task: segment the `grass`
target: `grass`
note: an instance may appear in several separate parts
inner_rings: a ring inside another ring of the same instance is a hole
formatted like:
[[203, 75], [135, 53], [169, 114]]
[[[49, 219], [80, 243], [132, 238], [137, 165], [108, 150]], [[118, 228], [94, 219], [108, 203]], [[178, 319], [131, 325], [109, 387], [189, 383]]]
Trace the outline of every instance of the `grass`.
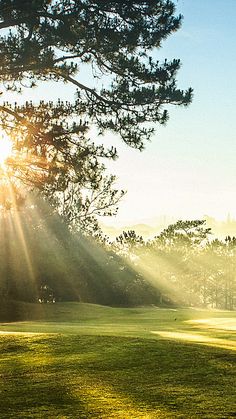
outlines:
[[155, 307], [149, 308], [127, 309], [104, 307], [94, 305], [74, 303], [60, 304], [38, 306], [33, 321], [0, 324], [0, 418], [7, 418], [113, 418], [118, 419], [155, 418], [236, 418], [236, 395], [235, 389], [236, 367], [235, 363], [236, 345], [235, 335], [236, 313], [213, 311], [159, 309]]

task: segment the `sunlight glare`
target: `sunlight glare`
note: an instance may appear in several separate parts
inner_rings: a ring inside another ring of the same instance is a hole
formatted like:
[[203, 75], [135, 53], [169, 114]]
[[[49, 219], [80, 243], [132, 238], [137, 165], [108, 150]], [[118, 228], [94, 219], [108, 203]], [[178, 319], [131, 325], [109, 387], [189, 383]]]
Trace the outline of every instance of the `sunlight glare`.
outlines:
[[236, 323], [235, 318], [208, 318], [210, 319], [205, 319], [189, 320], [185, 322], [191, 324], [201, 327], [217, 329], [222, 329], [228, 331], [236, 331]]
[[10, 139], [5, 135], [2, 135], [0, 139], [0, 165], [3, 165], [4, 163], [11, 154], [12, 152], [12, 143]]
[[152, 334], [155, 334], [167, 339], [171, 339], [193, 343], [204, 344], [210, 346], [233, 350], [235, 351], [236, 349], [236, 342], [233, 340], [212, 337], [208, 335], [195, 334], [191, 333], [162, 331], [151, 331]]

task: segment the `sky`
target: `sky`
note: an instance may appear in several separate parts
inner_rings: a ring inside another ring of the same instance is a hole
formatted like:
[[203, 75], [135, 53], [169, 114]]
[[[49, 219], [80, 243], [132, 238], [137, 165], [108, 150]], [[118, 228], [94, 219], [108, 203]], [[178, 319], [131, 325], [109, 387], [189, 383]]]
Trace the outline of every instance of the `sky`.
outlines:
[[127, 191], [116, 217], [106, 221], [110, 224], [125, 224], [133, 222], [149, 222], [162, 215], [181, 219], [200, 218], [207, 214], [218, 219], [225, 219], [229, 213], [236, 218], [236, 121], [235, 113], [236, 103], [236, 0], [178, 0], [176, 11], [184, 15], [182, 28], [163, 42], [163, 47], [154, 55], [159, 59], [181, 58], [182, 66], [178, 78], [178, 83], [181, 88], [193, 87], [194, 93], [193, 102], [188, 108], [169, 106], [170, 119], [165, 127], [157, 126], [151, 143], [147, 143], [145, 151], [141, 153], [121, 144], [120, 140], [115, 141], [120, 156], [119, 160], [109, 165], [109, 169], [119, 177], [118, 185]]
[[[119, 211], [116, 217], [106, 218], [105, 223], [116, 226], [145, 222], [152, 223], [152, 220], [164, 215], [171, 218], [181, 219], [203, 218], [206, 214], [220, 220], [226, 218], [228, 214], [236, 219], [236, 119], [235, 115], [236, 101], [236, 0], [176, 0], [177, 14], [181, 13], [184, 17], [182, 28], [163, 42], [162, 48], [155, 53], [155, 57], [160, 60], [178, 58], [183, 62], [178, 75], [178, 87], [185, 89], [191, 86], [194, 90], [193, 102], [188, 108], [169, 106], [170, 119], [165, 127], [158, 125], [151, 142], [146, 144], [146, 149], [142, 152], [130, 148], [112, 134], [107, 134], [104, 140], [105, 145], [118, 147], [119, 159], [114, 162], [107, 163], [108, 171], [117, 176], [117, 186], [128, 191], [120, 203]], [[21, 100], [43, 98], [55, 100], [59, 96], [66, 101], [72, 93], [72, 89], [69, 85], [49, 87], [47, 85], [35, 91], [32, 98], [32, 90], [26, 91]], [[78, 75], [85, 81], [87, 77], [82, 73]]]

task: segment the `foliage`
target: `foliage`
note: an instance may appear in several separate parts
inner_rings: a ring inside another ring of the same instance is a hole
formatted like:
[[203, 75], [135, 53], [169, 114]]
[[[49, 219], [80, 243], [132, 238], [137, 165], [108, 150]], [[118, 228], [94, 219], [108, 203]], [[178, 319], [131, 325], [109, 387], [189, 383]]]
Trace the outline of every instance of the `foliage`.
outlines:
[[[235, 310], [236, 286], [236, 239], [228, 236], [225, 241], [208, 239], [210, 231], [202, 220], [180, 221], [170, 226], [153, 239], [145, 240], [133, 231], [123, 232], [114, 242], [110, 242], [105, 238], [97, 240], [70, 231], [66, 222], [43, 200], [34, 200], [34, 206], [27, 198], [25, 206], [18, 211], [12, 208], [3, 211], [0, 218], [0, 272], [1, 276], [0, 297], [5, 300], [32, 301], [83, 301], [109, 305], [132, 306], [145, 304], [199, 306]], [[185, 233], [180, 232], [180, 226], [185, 228]]]
[[209, 234], [211, 234], [211, 229], [205, 227], [205, 220], [188, 220], [186, 221], [180, 220], [174, 224], [168, 226], [168, 228], [163, 230], [160, 235], [154, 238], [153, 244], [157, 243], [158, 246], [162, 245], [170, 248], [173, 246], [181, 246], [181, 247], [185, 246], [189, 247], [193, 246], [200, 245], [207, 239]]
[[69, 227], [71, 231], [76, 231], [81, 230], [85, 234], [97, 237], [101, 242], [104, 238], [104, 236], [98, 222], [97, 217], [100, 216], [108, 216], [115, 215], [118, 210], [118, 204], [120, 200], [125, 193], [114, 188], [115, 176], [107, 176], [105, 177], [101, 175], [100, 180], [97, 181], [97, 185], [93, 187], [81, 189], [78, 185], [72, 184], [65, 190], [60, 192], [51, 192], [48, 196], [53, 207], [57, 209], [59, 214]]
[[33, 200], [34, 204], [27, 198], [24, 207], [19, 210], [11, 208], [1, 212], [0, 219], [0, 272], [1, 276], [0, 289], [0, 297], [7, 301], [11, 300], [36, 302], [71, 301], [84, 301], [110, 305], [119, 305], [128, 306], [155, 303], [158, 299], [158, 291], [139, 276], [133, 268], [124, 263], [123, 259], [99, 240], [92, 239], [81, 234], [70, 231], [66, 222], [42, 199]]
[[[104, 177], [104, 166], [100, 159], [107, 158], [113, 159], [118, 155], [114, 147], [107, 148], [91, 140], [91, 127], [96, 127], [98, 134], [104, 134], [107, 130], [120, 136], [130, 146], [141, 150], [154, 131], [154, 123], [165, 124], [168, 118], [167, 104], [188, 105], [192, 97], [192, 88], [184, 91], [177, 87], [176, 76], [181, 64], [178, 59], [161, 62], [154, 60], [153, 51], [161, 47], [164, 39], [179, 29], [183, 16], [175, 16], [175, 6], [171, 0], [127, 1], [71, 0], [33, 0], [0, 0], [0, 76], [2, 99], [0, 106], [0, 125], [13, 140], [13, 155], [7, 160], [8, 176], [18, 179], [25, 184], [38, 188], [47, 196], [52, 196], [55, 191], [68, 195], [73, 190], [79, 195], [75, 204], [77, 208], [81, 197], [81, 190], [87, 189], [96, 193], [101, 185], [101, 176]], [[38, 103], [28, 101], [23, 104], [21, 99], [16, 101], [16, 93], [23, 93], [25, 89], [38, 86], [42, 82], [48, 82], [59, 90], [61, 83], [67, 83], [74, 87], [75, 101], [64, 101], [60, 97], [57, 103], [42, 101]], [[105, 199], [105, 213], [111, 213], [119, 194], [109, 187]], [[88, 202], [87, 197], [81, 204], [80, 218], [84, 216]], [[88, 76], [85, 84], [80, 76], [80, 72], [84, 67]], [[101, 213], [101, 206], [99, 202], [96, 214]], [[109, 197], [111, 211], [107, 210]], [[63, 205], [59, 199], [61, 214]]]
[[204, 220], [180, 221], [166, 228], [166, 229], [153, 239], [145, 241], [133, 232], [124, 233], [114, 243], [118, 253], [125, 254], [129, 261], [143, 279], [157, 288], [161, 294], [160, 299], [162, 303], [162, 297], [183, 305], [195, 305], [223, 309], [235, 310], [236, 302], [236, 278], [235, 274], [236, 264], [236, 239], [229, 236], [223, 241], [217, 239], [211, 240], [211, 229], [206, 227]]
[[133, 252], [133, 250], [137, 251], [137, 248], [142, 247], [144, 244], [144, 240], [142, 236], [137, 235], [135, 231], [133, 230], [128, 230], [127, 232], [125, 231], [117, 237], [113, 245], [114, 250], [119, 254], [125, 257], [130, 257]]

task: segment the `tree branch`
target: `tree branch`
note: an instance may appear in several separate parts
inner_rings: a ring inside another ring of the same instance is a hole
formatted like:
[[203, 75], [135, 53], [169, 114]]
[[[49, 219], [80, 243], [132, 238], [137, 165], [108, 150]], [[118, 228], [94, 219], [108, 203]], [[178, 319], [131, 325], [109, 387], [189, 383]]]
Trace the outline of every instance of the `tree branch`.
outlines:
[[79, 82], [75, 79], [68, 75], [67, 75], [60, 71], [56, 69], [51, 69], [53, 70], [49, 70], [53, 73], [61, 77], [65, 80], [73, 84], [83, 90], [91, 94], [97, 98], [98, 100], [106, 103], [110, 105], [113, 104], [113, 101], [108, 100], [104, 98], [100, 95], [93, 89], [86, 86]]
[[21, 116], [16, 112], [10, 108], [6, 107], [7, 106], [0, 105], [0, 111], [7, 113], [12, 116], [18, 121], [26, 127], [30, 129], [34, 134], [38, 134], [39, 132], [33, 125], [28, 122], [25, 118]]

